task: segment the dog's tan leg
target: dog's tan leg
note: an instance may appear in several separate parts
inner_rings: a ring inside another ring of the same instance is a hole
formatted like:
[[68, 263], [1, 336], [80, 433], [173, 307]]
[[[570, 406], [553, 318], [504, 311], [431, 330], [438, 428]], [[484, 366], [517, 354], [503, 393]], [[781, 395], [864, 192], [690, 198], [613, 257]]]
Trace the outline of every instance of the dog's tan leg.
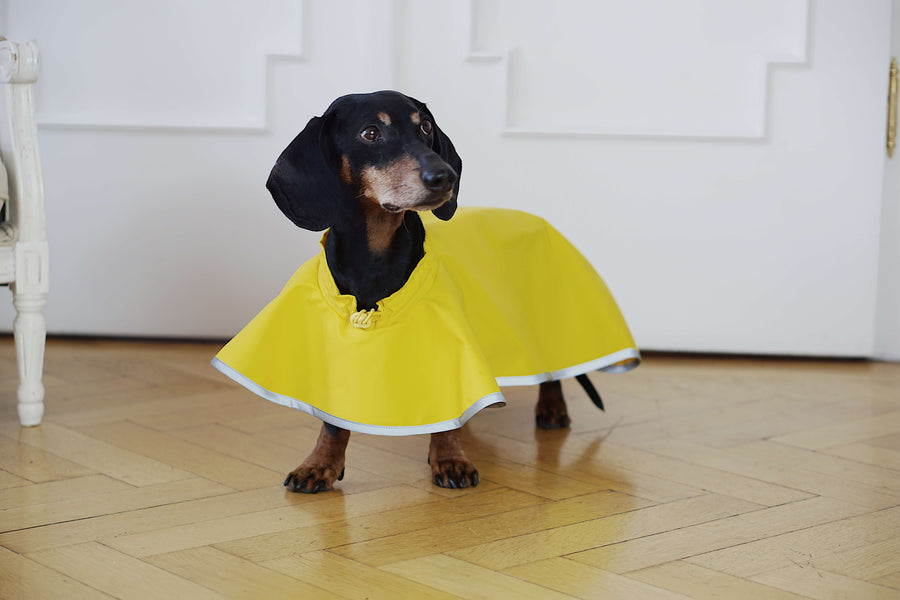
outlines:
[[569, 427], [571, 421], [568, 415], [560, 381], [548, 381], [540, 384], [539, 396], [535, 411], [536, 426], [543, 429], [553, 429]]
[[338, 428], [324, 422], [314, 450], [304, 462], [288, 475], [283, 485], [293, 492], [316, 493], [333, 489], [333, 483], [342, 479], [344, 474], [345, 452], [350, 436], [350, 431]]
[[478, 473], [474, 466], [467, 457], [462, 447], [460, 436], [460, 429], [432, 434], [428, 461], [431, 467], [434, 485], [447, 488], [465, 488], [478, 485], [479, 480]]

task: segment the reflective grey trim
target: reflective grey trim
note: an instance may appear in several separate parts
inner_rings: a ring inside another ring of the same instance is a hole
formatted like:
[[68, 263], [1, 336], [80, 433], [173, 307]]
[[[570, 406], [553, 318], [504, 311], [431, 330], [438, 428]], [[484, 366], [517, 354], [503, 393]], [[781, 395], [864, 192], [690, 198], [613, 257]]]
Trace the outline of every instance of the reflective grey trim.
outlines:
[[239, 372], [216, 357], [211, 361], [211, 365], [228, 377], [257, 395], [275, 403], [302, 411], [329, 424], [352, 431], [375, 435], [400, 436], [435, 433], [459, 428], [482, 409], [494, 405], [504, 406], [507, 402], [501, 392], [495, 392], [481, 398], [468, 408], [459, 418], [420, 426], [383, 426], [358, 423], [336, 417], [304, 402], [291, 397], [275, 393], [263, 387]]
[[[531, 385], [573, 377], [593, 371], [598, 370], [608, 373], [624, 373], [637, 367], [641, 361], [640, 352], [635, 348], [628, 348], [609, 355], [584, 363], [553, 372], [525, 376], [497, 377], [497, 382], [500, 387]], [[616, 364], [629, 359], [631, 360], [624, 364]]]

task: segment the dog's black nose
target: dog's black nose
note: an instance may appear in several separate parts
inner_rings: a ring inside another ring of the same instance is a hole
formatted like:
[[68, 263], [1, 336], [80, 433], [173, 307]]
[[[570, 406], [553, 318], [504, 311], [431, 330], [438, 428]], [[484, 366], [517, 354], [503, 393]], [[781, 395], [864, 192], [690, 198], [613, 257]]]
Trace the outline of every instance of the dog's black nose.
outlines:
[[445, 192], [450, 190], [456, 182], [456, 175], [453, 170], [447, 167], [441, 167], [437, 168], [431, 168], [423, 170], [421, 174], [421, 178], [426, 188], [431, 191], [436, 192]]

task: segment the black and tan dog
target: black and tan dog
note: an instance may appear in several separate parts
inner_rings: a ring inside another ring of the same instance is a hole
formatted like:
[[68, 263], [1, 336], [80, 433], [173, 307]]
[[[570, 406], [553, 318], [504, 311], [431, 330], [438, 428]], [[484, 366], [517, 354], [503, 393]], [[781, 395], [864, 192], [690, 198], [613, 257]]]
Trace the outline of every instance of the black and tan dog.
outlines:
[[[425, 230], [417, 211], [431, 211], [441, 220], [450, 220], [456, 212], [462, 162], [449, 138], [442, 132], [424, 103], [396, 92], [384, 91], [370, 94], [348, 95], [335, 100], [321, 117], [314, 117], [279, 157], [266, 184], [280, 209], [299, 227], [315, 231], [331, 228], [324, 245], [327, 264], [341, 293], [355, 296], [358, 310], [373, 309], [378, 301], [401, 289], [424, 254], [423, 245]], [[292, 491], [312, 493], [331, 489], [334, 482], [343, 476], [346, 446], [351, 432], [325, 423], [312, 454], [286, 478], [285, 485]], [[466, 456], [458, 429], [431, 434], [429, 460], [435, 485], [460, 489], [479, 484], [478, 472]], [[536, 423], [543, 428], [568, 427], [569, 420], [559, 381], [541, 383], [536, 410]], [[588, 387], [593, 400], [599, 403], [599, 397]], [[590, 385], [586, 377], [581, 376], [582, 385]]]

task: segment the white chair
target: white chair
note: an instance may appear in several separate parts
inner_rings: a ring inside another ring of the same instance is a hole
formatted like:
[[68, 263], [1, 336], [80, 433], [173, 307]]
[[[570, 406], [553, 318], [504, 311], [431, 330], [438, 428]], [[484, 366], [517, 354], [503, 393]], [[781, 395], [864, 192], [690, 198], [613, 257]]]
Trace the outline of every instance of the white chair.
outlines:
[[16, 44], [0, 37], [0, 84], [5, 84], [6, 122], [0, 135], [3, 139], [2, 159], [9, 171], [0, 164], [0, 203], [5, 202], [5, 217], [0, 225], [0, 284], [9, 283], [17, 316], [13, 325], [19, 375], [18, 412], [22, 426], [36, 426], [42, 421], [44, 391], [42, 380], [46, 327], [43, 312], [48, 293], [48, 249], [43, 192], [43, 182], [34, 111], [32, 88], [38, 77], [39, 56], [36, 44], [29, 42]]

